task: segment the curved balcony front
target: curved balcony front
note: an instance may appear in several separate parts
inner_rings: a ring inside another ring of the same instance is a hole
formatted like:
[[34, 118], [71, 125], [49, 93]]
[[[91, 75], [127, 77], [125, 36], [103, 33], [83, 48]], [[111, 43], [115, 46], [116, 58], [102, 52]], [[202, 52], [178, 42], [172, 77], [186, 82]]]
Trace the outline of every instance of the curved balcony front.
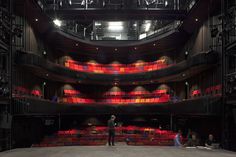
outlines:
[[21, 53], [17, 58], [16, 63], [27, 68], [40, 77], [64, 82], [77, 83], [79, 82], [84, 83], [110, 84], [119, 83], [119, 84], [142, 83], [159, 82], [157, 83], [176, 81], [180, 81], [192, 76], [205, 70], [210, 68], [215, 65], [218, 61], [218, 53], [212, 51], [205, 53], [200, 53], [194, 56], [188, 58], [188, 59], [178, 63], [171, 65], [165, 67], [160, 69], [156, 68], [150, 70], [143, 67], [143, 72], [136, 73], [124, 72], [122, 74], [116, 73], [118, 74], [102, 73], [96, 73], [92, 71], [87, 71], [83, 70], [79, 71], [72, 70], [67, 67], [49, 61], [37, 55], [29, 53]]
[[74, 114], [117, 114], [149, 114], [147, 115], [154, 114], [174, 114], [189, 115], [187, 114], [194, 115], [220, 115], [220, 98], [222, 97], [216, 96], [206, 96], [202, 97], [176, 102], [156, 103], [147, 105], [142, 103], [126, 105], [97, 104], [96, 103], [84, 104], [80, 104], [58, 103], [42, 99], [34, 98], [15, 98], [13, 104], [13, 110], [16, 116], [22, 114], [26, 115], [38, 115], [36, 114], [44, 115], [53, 114], [57, 115], [59, 114], [63, 115]]

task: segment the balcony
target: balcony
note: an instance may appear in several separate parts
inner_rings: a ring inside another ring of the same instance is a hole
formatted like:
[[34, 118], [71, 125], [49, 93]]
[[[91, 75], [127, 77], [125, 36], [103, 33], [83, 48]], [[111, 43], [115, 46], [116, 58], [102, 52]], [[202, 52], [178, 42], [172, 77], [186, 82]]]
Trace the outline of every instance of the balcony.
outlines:
[[177, 81], [185, 80], [186, 79], [203, 71], [213, 67], [218, 63], [218, 53], [212, 52], [214, 51], [210, 51], [206, 53], [200, 53], [196, 55], [191, 57], [188, 59], [170, 66], [166, 66], [165, 68], [161, 69], [156, 68], [150, 70], [143, 68], [141, 70], [146, 70], [138, 73], [132, 73], [124, 71], [122, 74], [116, 73], [118, 74], [108, 73], [96, 73], [93, 71], [89, 71], [81, 69], [82, 70], [72, 70], [62, 65], [56, 64], [46, 60], [43, 58], [37, 55], [29, 53], [21, 53], [17, 58], [16, 63], [21, 66], [28, 70], [33, 72], [37, 76], [55, 81], [55, 80], [63, 82], [76, 83], [81, 82], [79, 83], [104, 84], [112, 84], [116, 83], [121, 84], [131, 84], [140, 83], [147, 84], [156, 82], [157, 83]]

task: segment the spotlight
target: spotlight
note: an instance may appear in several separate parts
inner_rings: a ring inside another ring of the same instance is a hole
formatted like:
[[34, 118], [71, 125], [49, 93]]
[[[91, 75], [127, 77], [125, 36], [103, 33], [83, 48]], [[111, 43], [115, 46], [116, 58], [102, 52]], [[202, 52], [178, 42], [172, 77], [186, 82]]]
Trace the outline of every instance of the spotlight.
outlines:
[[69, 0], [69, 5], [72, 5], [72, 0]]
[[38, 22], [38, 19], [36, 17], [35, 21]]
[[165, 7], [169, 6], [168, 5], [168, 1], [166, 0], [165, 3]]
[[53, 21], [56, 26], [61, 27], [62, 23], [62, 21], [58, 19], [54, 19]]
[[62, 5], [62, 0], [59, 2], [60, 7], [62, 7], [63, 3]]
[[194, 20], [197, 22], [200, 20], [197, 18]]

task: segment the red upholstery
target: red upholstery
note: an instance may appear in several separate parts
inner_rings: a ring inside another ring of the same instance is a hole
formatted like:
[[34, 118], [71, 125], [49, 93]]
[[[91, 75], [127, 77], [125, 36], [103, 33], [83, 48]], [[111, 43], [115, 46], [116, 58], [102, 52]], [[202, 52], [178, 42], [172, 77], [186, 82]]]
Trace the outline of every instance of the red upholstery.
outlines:
[[[105, 145], [107, 142], [107, 127], [101, 126], [94, 127], [95, 127], [84, 128], [80, 130], [72, 129], [73, 130], [59, 131], [53, 135], [48, 137], [48, 136], [43, 139], [43, 141], [38, 144], [34, 144], [33, 147], [46, 147], [57, 146], [80, 145]], [[127, 142], [128, 145], [152, 145], [165, 146], [169, 146], [173, 145], [173, 140], [176, 134], [177, 133], [167, 130], [160, 130], [155, 128], [145, 127], [129, 126], [125, 126], [127, 127], [116, 127], [116, 142]]]
[[97, 73], [112, 74], [126, 74], [143, 72], [152, 71], [162, 69], [168, 67], [168, 66], [165, 62], [165, 60], [158, 60], [154, 62], [142, 63], [136, 63], [130, 64], [124, 65], [126, 64], [121, 64], [115, 63], [107, 65], [103, 64], [93, 63], [83, 63], [72, 60], [67, 60], [65, 63], [65, 67], [67, 67], [71, 69], [76, 71], [89, 72]]
[[38, 97], [42, 96], [42, 94], [40, 90], [33, 90], [32, 89], [31, 94], [35, 96], [40, 96]]
[[81, 93], [77, 90], [69, 89], [64, 89], [63, 92], [65, 96], [71, 96], [78, 95]]

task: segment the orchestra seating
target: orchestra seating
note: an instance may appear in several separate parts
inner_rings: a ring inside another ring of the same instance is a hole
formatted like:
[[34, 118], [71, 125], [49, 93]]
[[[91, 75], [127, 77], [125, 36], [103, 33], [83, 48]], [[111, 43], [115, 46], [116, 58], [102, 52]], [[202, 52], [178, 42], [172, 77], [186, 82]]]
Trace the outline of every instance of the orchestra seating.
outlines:
[[[50, 136], [45, 137], [39, 144], [35, 144], [31, 146], [36, 147], [42, 147], [63, 146], [86, 145], [106, 145], [107, 141], [107, 127], [101, 126], [91, 126], [93, 127], [89, 127], [81, 129], [75, 129], [63, 131], [58, 131], [57, 133]], [[129, 145], [145, 145], [168, 146], [172, 146], [173, 144], [173, 140], [176, 134], [175, 132], [166, 130], [162, 130], [154, 128], [150, 128], [131, 126], [127, 126], [125, 127], [116, 127], [116, 136], [115, 141], [118, 142], [125, 142]], [[183, 138], [182, 140], [187, 140]]]

